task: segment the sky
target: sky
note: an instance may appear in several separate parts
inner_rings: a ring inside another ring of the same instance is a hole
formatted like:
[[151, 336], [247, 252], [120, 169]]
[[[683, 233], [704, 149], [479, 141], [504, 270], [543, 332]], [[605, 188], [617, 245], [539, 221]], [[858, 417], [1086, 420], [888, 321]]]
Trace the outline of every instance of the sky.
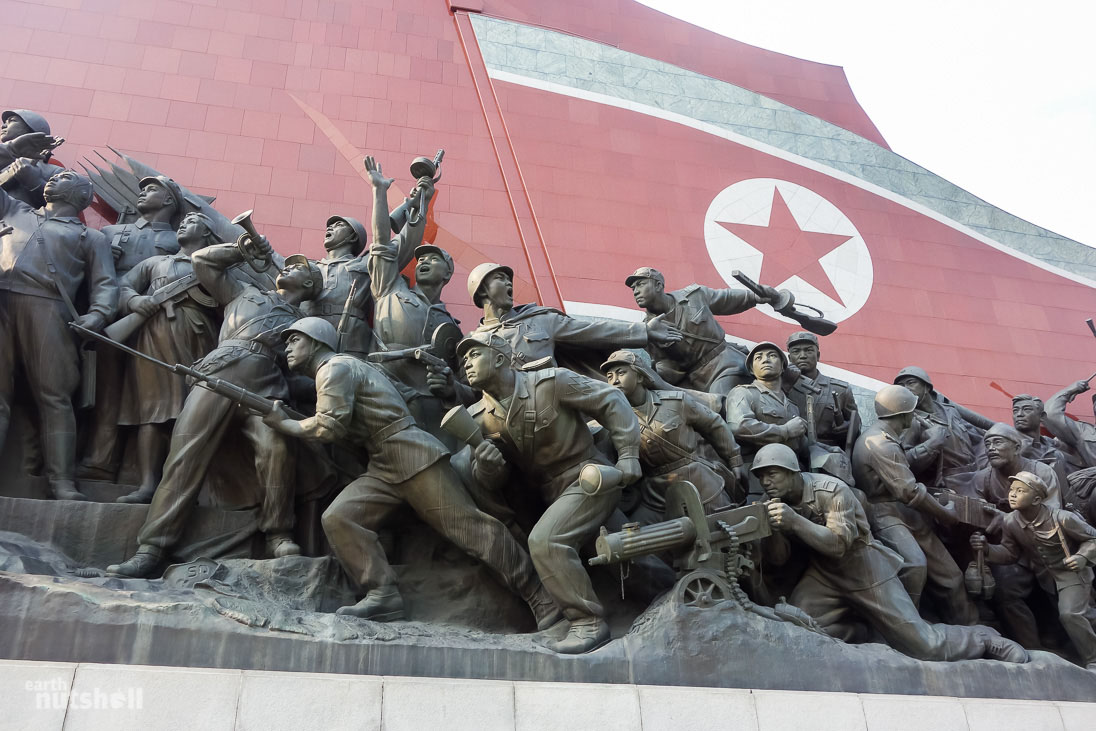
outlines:
[[896, 152], [1001, 209], [1064, 236], [1096, 247], [1096, 187], [1091, 180], [1096, 171], [1096, 3], [1091, 0], [923, 0], [907, 3], [855, 0], [640, 0], [645, 5], [735, 39], [792, 56], [843, 67], [858, 101]]

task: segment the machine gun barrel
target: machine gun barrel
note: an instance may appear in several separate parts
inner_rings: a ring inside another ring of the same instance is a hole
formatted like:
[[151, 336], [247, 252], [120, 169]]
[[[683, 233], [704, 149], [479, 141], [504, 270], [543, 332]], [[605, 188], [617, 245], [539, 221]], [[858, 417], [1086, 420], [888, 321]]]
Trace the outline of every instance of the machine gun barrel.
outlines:
[[589, 559], [589, 565], [607, 565], [619, 563], [638, 557], [669, 550], [691, 546], [696, 538], [696, 527], [690, 517], [681, 517], [639, 528], [626, 528], [620, 532], [608, 533], [603, 527], [602, 532], [596, 541], [597, 556]]

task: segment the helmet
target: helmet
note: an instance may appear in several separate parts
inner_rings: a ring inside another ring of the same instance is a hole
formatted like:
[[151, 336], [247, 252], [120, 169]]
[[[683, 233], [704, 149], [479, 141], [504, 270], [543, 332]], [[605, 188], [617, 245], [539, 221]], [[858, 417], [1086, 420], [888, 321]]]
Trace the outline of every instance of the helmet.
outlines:
[[1048, 487], [1044, 481], [1034, 473], [1027, 471], [1020, 471], [1015, 475], [1008, 477], [1009, 481], [1019, 481], [1025, 484], [1038, 494], [1045, 498], [1049, 492]]
[[804, 331], [800, 331], [789, 335], [786, 342], [787, 347], [790, 349], [793, 344], [804, 342], [809, 342], [817, 347], [819, 343], [818, 337], [812, 333]]
[[338, 334], [335, 327], [328, 321], [318, 317], [305, 317], [296, 321], [282, 332], [282, 340], [287, 340], [292, 333], [300, 333], [326, 346], [334, 351], [338, 351]]
[[332, 215], [327, 220], [324, 227], [329, 226], [334, 222], [342, 221], [349, 225], [356, 235], [356, 241], [352, 249], [353, 256], [359, 256], [365, 247], [368, 240], [367, 231], [363, 224], [355, 218], [338, 215]]
[[776, 443], [771, 443], [760, 448], [755, 455], [750, 470], [755, 473], [765, 467], [776, 466], [795, 472], [801, 471], [798, 459], [795, 452], [787, 445]]
[[992, 425], [985, 433], [984, 440], [988, 440], [992, 436], [996, 436], [1003, 437], [1013, 442], [1018, 446], [1023, 446], [1025, 440], [1020, 433], [1011, 425], [999, 422]]
[[897, 385], [888, 385], [878, 391], [875, 396], [874, 403], [877, 416], [883, 418], [910, 413], [914, 411], [918, 402], [917, 396], [907, 388]]
[[639, 267], [633, 274], [626, 278], [625, 283], [627, 287], [632, 287], [635, 282], [640, 279], [651, 279], [665, 286], [665, 279], [663, 274], [659, 271], [651, 267]]
[[787, 359], [782, 349], [775, 343], [768, 341], [762, 341], [753, 346], [746, 356], [745, 364], [748, 372], [752, 374], [752, 360], [755, 354], [761, 350], [770, 349], [775, 350], [780, 356], [783, 367], [786, 369], [788, 365]]
[[508, 341], [490, 332], [477, 332], [468, 335], [457, 344], [456, 353], [458, 360], [462, 360], [465, 354], [469, 349], [478, 345], [482, 346], [486, 346], [506, 356], [508, 364], [512, 357], [512, 350]]
[[655, 380], [654, 374], [651, 371], [649, 366], [641, 356], [630, 350], [623, 349], [613, 352], [605, 362], [601, 364], [600, 368], [603, 373], [607, 371], [611, 366], [621, 364], [630, 366], [638, 373], [648, 386], [653, 384]]
[[0, 121], [5, 121], [12, 116], [18, 116], [32, 131], [46, 134], [50, 134], [51, 130], [49, 124], [42, 116], [35, 112], [24, 109], [4, 110], [0, 116]]
[[449, 276], [451, 277], [454, 271], [454, 261], [452, 257], [448, 252], [441, 248], [432, 244], [424, 244], [415, 248], [414, 253], [415, 260], [427, 254], [432, 253], [440, 255], [449, 267]]
[[323, 287], [324, 282], [322, 273], [315, 263], [302, 254], [295, 254], [285, 258], [285, 267], [303, 264], [309, 269], [313, 285], [313, 289], [317, 291]]
[[893, 383], [896, 383], [905, 377], [912, 376], [922, 381], [933, 389], [933, 384], [929, 376], [925, 370], [917, 366], [908, 366], [901, 369], [894, 378]]
[[481, 263], [474, 268], [469, 274], [467, 283], [468, 293], [477, 307], [481, 306], [481, 298], [477, 294], [483, 281], [492, 273], [496, 271], [501, 271], [507, 274], [513, 280], [513, 269], [507, 266], [494, 263]]

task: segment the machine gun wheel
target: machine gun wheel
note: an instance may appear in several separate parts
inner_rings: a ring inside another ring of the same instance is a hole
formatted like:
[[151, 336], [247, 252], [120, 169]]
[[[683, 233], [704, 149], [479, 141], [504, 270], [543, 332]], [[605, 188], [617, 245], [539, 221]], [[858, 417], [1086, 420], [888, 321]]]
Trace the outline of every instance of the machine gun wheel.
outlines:
[[721, 574], [715, 571], [704, 569], [699, 569], [687, 574], [679, 580], [675, 589], [675, 596], [679, 604], [689, 606], [704, 608], [710, 607], [720, 602], [733, 599], [733, 594], [730, 586]]

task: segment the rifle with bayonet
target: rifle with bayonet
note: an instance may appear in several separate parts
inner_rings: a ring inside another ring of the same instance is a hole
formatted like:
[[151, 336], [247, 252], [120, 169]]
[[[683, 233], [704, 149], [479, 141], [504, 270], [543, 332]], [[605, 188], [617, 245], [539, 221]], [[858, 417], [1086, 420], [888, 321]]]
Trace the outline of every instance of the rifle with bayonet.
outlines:
[[[200, 290], [201, 285], [195, 274], [191, 273], [153, 292], [149, 297], [153, 304], [163, 308], [168, 319], [175, 319], [175, 306], [192, 297], [199, 303], [212, 308], [216, 304], [212, 298]], [[132, 312], [104, 329], [103, 334], [116, 342], [125, 342], [151, 317], [139, 312]]]
[[[190, 377], [205, 388], [227, 398], [231, 401], [260, 415], [266, 415], [274, 410], [275, 401], [250, 391], [242, 387], [219, 378], [207, 375], [194, 368], [180, 364], [169, 364], [116, 341], [106, 336], [72, 322], [69, 326], [83, 336], [99, 341], [179, 375]], [[298, 420], [308, 417], [284, 405], [282, 410], [290, 418]]]
[[[837, 324], [825, 318], [822, 311], [812, 306], [796, 303], [793, 295], [788, 290], [780, 290], [783, 297], [777, 302], [769, 304], [780, 314], [796, 321], [805, 329], [813, 333], [824, 336], [831, 334], [837, 329]], [[731, 275], [750, 291], [767, 301], [768, 295], [761, 285], [739, 270], [734, 270]], [[815, 311], [818, 315], [813, 315], [799, 310], [800, 307]]]

